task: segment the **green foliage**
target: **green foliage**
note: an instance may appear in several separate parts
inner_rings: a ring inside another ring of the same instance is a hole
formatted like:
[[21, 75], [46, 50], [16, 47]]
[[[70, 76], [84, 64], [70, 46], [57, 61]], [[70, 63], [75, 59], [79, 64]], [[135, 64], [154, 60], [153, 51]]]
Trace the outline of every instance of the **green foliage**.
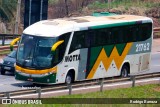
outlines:
[[26, 107], [159, 107], [159, 104], [147, 104], [149, 105], [145, 104], [140, 104], [142, 105], [138, 104], [55, 104], [57, 105], [53, 104], [54, 105], [48, 104], [44, 104], [42, 105], [0, 105], [3, 107], [23, 107], [21, 106]]
[[10, 20], [14, 17], [14, 13], [16, 10], [17, 4], [17, 0], [0, 0], [0, 18], [3, 20], [8, 21], [12, 21]]
[[154, 3], [148, 2], [143, 5], [148, 8], [156, 7], [160, 7], [160, 3], [156, 3], [152, 2]]
[[97, 8], [102, 9], [103, 8], [107, 8], [108, 7], [108, 3], [102, 3], [98, 1], [97, 1], [93, 3], [88, 5], [89, 8], [93, 8], [93, 9]]
[[[133, 88], [125, 88], [109, 90], [101, 92], [97, 92], [84, 94], [62, 96], [57, 98], [160, 98], [160, 85], [158, 84], [150, 84], [152, 85], [138, 86], [137, 86]], [[139, 105], [141, 104], [52, 104], [48, 105], [50, 104], [45, 104], [43, 105], [24, 105], [22, 106], [25, 107], [57, 107], [158, 107], [159, 104], [148, 104], [150, 105], [145, 104]], [[21, 107], [22, 105], [4, 105], [4, 107]]]
[[97, 9], [97, 8], [101, 9], [106, 8], [111, 8], [122, 7], [126, 8], [131, 7], [138, 7], [145, 8], [143, 7], [148, 8], [149, 8], [157, 6], [160, 6], [160, 3], [150, 2], [146, 2], [142, 0], [133, 0], [135, 1], [131, 0], [114, 0], [113, 2], [107, 3], [109, 2], [101, 3], [100, 1], [96, 1], [93, 3], [89, 5], [89, 8], [93, 9]]
[[49, 0], [49, 4], [51, 5], [55, 4], [60, 0]]
[[125, 88], [124, 90], [124, 88], [112, 90], [108, 90], [103, 92], [97, 92], [85, 94], [81, 94], [68, 96], [62, 96], [59, 98], [160, 98], [160, 92], [154, 90], [157, 88], [157, 89], [160, 88], [160, 85], [158, 84], [155, 85], [154, 83], [153, 85], [137, 86], [133, 88]]

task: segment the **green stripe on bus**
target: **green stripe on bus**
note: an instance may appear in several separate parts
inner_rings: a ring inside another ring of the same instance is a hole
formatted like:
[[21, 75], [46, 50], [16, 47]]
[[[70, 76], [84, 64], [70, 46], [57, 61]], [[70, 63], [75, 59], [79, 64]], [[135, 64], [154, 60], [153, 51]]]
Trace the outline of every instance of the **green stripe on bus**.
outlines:
[[16, 72], [16, 74], [15, 79], [25, 81], [29, 81], [29, 79], [32, 80], [30, 79], [34, 80], [30, 82], [44, 83], [47, 83], [45, 84], [50, 83], [55, 83], [56, 81], [56, 74], [55, 73], [53, 74], [47, 75], [43, 77], [30, 77], [22, 75]]
[[119, 55], [121, 55], [126, 45], [126, 43], [122, 43], [124, 44], [116, 44], [117, 52], [118, 50]]
[[104, 46], [105, 51], [108, 57], [109, 57], [115, 45], [108, 45]]
[[111, 27], [122, 26], [129, 25], [133, 25], [137, 23], [135, 22], [125, 22], [123, 23], [119, 23], [111, 24], [101, 25], [89, 27], [89, 29], [98, 29]]
[[89, 67], [89, 72], [91, 70], [93, 66], [99, 55], [101, 50], [102, 50], [102, 46], [98, 46], [100, 47], [95, 47], [91, 48], [90, 62]]
[[89, 67], [89, 71], [92, 69], [95, 63], [96, 62], [99, 55], [102, 49], [103, 47], [105, 51], [105, 52], [107, 56], [107, 57], [111, 57], [110, 56], [115, 46], [116, 48], [118, 53], [121, 57], [121, 55], [123, 52], [126, 45], [126, 43], [122, 43], [124, 44], [109, 45], [96, 47], [91, 48], [90, 62]]

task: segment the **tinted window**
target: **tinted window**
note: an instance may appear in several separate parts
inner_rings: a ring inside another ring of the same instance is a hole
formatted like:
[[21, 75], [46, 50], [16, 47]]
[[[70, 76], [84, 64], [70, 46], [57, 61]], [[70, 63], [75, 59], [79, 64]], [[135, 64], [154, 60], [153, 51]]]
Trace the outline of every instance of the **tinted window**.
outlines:
[[89, 37], [88, 39], [87, 32], [85, 31], [77, 31], [79, 32], [75, 32], [73, 36], [73, 38], [71, 44], [70, 51], [68, 52], [73, 52], [73, 51], [78, 49], [85, 48], [89, 47], [90, 42], [89, 41]]
[[71, 33], [67, 33], [62, 35], [58, 38], [58, 41], [64, 40], [64, 42], [60, 45], [58, 46], [55, 52], [54, 60], [52, 62], [53, 65], [55, 65], [61, 61], [62, 60], [65, 53], [68, 42], [70, 37]]
[[72, 52], [77, 49], [86, 48], [90, 46], [92, 47], [108, 45], [112, 44], [116, 44], [123, 43], [132, 42], [143, 41], [151, 37], [152, 29], [152, 23], [148, 23], [144, 24], [130, 25], [125, 26], [121, 26], [109, 28], [96, 29], [92, 30], [82, 31], [75, 32], [72, 40], [70, 50], [69, 52]]
[[97, 29], [99, 30], [94, 30], [90, 31], [89, 35], [91, 36], [89, 36], [91, 40], [91, 46], [100, 46], [108, 44], [112, 43], [111, 42], [111, 36], [112, 38], [111, 33], [109, 29]]
[[133, 25], [127, 26], [117, 27], [111, 28], [111, 33], [112, 37], [111, 38], [111, 42], [112, 44], [117, 43], [123, 43], [132, 42], [143, 41], [151, 37], [152, 29], [152, 24], [150, 23], [145, 23], [147, 24], [143, 24]]
[[150, 23], [145, 23], [147, 24], [143, 24], [139, 26], [140, 31], [139, 34], [140, 38], [139, 36], [140, 39], [138, 40], [144, 40], [150, 38], [152, 31], [152, 24]]
[[110, 41], [110, 33], [108, 29], [101, 29], [97, 31], [95, 39], [97, 42], [96, 46], [97, 44], [99, 46], [100, 45], [104, 45], [109, 43]]

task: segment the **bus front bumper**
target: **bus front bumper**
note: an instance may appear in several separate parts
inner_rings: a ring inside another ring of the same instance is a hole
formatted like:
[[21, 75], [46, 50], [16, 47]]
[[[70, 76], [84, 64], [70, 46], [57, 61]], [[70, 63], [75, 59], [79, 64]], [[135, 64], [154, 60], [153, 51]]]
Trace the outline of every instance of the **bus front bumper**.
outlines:
[[52, 84], [56, 83], [56, 73], [49, 74], [45, 75], [36, 74], [36, 75], [27, 74], [19, 72], [15, 72], [15, 78], [16, 80], [25, 81], [29, 81], [35, 83], [48, 84]]

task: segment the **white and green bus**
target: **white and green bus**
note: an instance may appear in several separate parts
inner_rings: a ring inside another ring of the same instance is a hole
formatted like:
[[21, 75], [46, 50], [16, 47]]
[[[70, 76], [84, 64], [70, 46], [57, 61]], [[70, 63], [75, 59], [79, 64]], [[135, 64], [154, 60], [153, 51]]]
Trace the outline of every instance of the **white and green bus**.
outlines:
[[[48, 84], [63, 83], [70, 83], [75, 81], [79, 81], [93, 79], [108, 77], [119, 76], [126, 77], [130, 74], [135, 73], [144, 72], [150, 69], [150, 64], [152, 40], [152, 19], [147, 17], [131, 15], [115, 15], [111, 16], [99, 16], [101, 17], [91, 16], [77, 17], [48, 20], [41, 21], [34, 24], [25, 29], [23, 33], [19, 42], [17, 54], [17, 58], [15, 68], [16, 68], [15, 79], [25, 81], [30, 81], [36, 83]], [[15, 42], [20, 39], [15, 39], [12, 43], [12, 46]]]

